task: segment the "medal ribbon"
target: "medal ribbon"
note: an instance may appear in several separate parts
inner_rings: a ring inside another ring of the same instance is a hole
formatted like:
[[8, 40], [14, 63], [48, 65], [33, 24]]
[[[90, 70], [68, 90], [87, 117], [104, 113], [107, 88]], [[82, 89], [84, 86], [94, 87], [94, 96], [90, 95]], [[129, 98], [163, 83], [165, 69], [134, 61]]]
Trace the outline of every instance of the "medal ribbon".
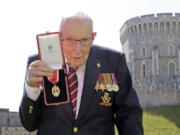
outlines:
[[99, 79], [99, 84], [102, 84], [102, 74], [99, 74], [99, 78], [98, 81]]
[[106, 84], [107, 83], [105, 73], [102, 74], [103, 79], [103, 83]]
[[52, 84], [56, 84], [59, 80], [59, 71], [58, 70], [54, 70], [52, 76], [48, 77], [48, 79]]
[[112, 82], [113, 85], [115, 82], [114, 78], [114, 74], [112, 72], [110, 75]]
[[117, 80], [116, 79], [115, 74], [112, 73], [111, 76], [112, 80], [114, 84], [117, 84]]
[[111, 82], [111, 78], [109, 73], [106, 74], [107, 82], [109, 85]]
[[114, 78], [114, 83], [117, 84], [117, 82], [115, 74], [113, 74]]

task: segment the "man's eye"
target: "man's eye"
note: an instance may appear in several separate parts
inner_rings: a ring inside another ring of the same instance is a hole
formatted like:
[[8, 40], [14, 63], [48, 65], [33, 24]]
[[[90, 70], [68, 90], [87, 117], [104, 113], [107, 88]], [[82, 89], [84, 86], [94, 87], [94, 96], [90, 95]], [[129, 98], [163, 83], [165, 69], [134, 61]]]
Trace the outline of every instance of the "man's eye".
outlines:
[[89, 39], [86, 38], [84, 39], [81, 40], [83, 41], [87, 41]]
[[68, 39], [68, 41], [74, 41], [74, 39]]

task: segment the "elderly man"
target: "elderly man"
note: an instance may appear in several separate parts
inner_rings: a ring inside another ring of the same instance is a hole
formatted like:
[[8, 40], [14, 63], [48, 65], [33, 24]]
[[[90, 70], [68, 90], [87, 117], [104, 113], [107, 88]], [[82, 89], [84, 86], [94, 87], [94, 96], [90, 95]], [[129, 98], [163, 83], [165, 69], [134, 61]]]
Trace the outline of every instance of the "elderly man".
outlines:
[[142, 118], [142, 111], [136, 94], [132, 86], [131, 78], [125, 59], [125, 55], [119, 52], [99, 46], [93, 45], [93, 40], [97, 34], [93, 30], [93, 23], [90, 17], [83, 14], [76, 14], [76, 15], [62, 19], [60, 30], [61, 36], [61, 42], [63, 49], [63, 51], [67, 64], [75, 68], [78, 81], [76, 104], [75, 110], [72, 110], [72, 105], [69, 101], [69, 103], [57, 106], [46, 106], [44, 103], [44, 98], [42, 92], [39, 87], [43, 80], [43, 77], [52, 75], [53, 69], [49, 68], [46, 63], [38, 59], [37, 55], [29, 57], [27, 72], [27, 76], [25, 82], [24, 94], [22, 100], [19, 111], [21, 120], [24, 127], [29, 131], [37, 130], [37, 135], [74, 135], [72, 134], [81, 135], [115, 135], [114, 125], [116, 125], [120, 135], [143, 135]]

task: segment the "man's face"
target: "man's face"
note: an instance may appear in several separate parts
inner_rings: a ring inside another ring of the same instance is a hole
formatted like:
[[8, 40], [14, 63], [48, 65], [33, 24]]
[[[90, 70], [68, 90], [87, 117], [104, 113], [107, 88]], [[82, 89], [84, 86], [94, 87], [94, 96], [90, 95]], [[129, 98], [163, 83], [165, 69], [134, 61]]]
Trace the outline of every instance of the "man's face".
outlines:
[[93, 33], [92, 30], [91, 26], [84, 20], [76, 19], [72, 19], [65, 22], [61, 28], [61, 37], [62, 39], [61, 44], [62, 42], [63, 51], [68, 63], [69, 64], [74, 67], [78, 67], [84, 64], [87, 60], [89, 55], [90, 49], [92, 45], [92, 42], [96, 34], [97, 33]]

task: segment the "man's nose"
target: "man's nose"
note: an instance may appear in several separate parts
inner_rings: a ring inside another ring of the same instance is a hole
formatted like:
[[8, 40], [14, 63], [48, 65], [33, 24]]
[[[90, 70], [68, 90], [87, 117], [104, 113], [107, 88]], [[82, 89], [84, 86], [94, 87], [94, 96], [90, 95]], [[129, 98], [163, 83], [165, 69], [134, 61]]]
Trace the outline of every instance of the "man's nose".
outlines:
[[80, 51], [81, 49], [81, 43], [78, 39], [78, 41], [76, 41], [75, 49], [76, 51]]

